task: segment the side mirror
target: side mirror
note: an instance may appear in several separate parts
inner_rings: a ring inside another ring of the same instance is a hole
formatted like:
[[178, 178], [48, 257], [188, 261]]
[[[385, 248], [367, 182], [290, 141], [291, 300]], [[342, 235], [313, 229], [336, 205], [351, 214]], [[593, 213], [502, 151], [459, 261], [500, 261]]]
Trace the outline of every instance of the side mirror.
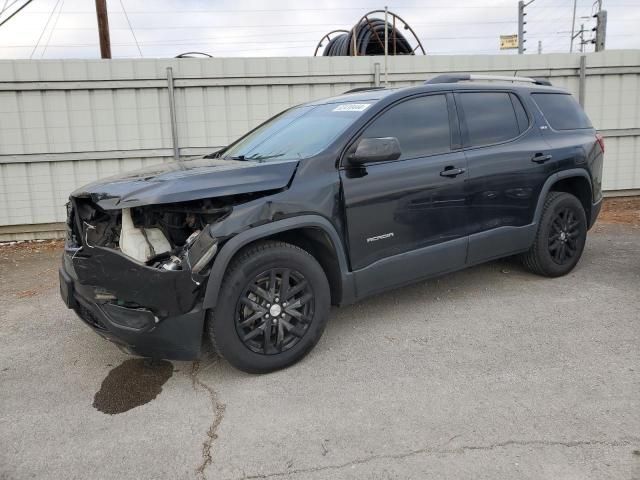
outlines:
[[382, 138], [362, 138], [357, 145], [355, 152], [348, 156], [348, 161], [353, 165], [361, 165], [366, 163], [388, 161], [398, 159], [401, 155], [400, 143], [396, 137], [384, 137]]

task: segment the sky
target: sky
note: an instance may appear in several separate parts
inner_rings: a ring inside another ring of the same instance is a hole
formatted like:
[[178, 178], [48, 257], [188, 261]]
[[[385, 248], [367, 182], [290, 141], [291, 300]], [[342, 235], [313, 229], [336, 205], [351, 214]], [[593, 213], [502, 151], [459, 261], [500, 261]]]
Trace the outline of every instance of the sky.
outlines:
[[[350, 29], [366, 12], [386, 6], [369, 0], [271, 0], [107, 0], [113, 58], [166, 58], [190, 51], [204, 52], [217, 57], [312, 56], [320, 39], [333, 29]], [[517, 54], [514, 50], [499, 51], [499, 35], [517, 34], [517, 0], [386, 0], [389, 10], [403, 18], [416, 32], [428, 54]], [[0, 58], [100, 58], [94, 0], [35, 0], [0, 28]], [[526, 53], [536, 53], [541, 40], [543, 53], [569, 52], [573, 5], [573, 0], [534, 0], [526, 9]], [[606, 49], [640, 48], [640, 34], [637, 29], [640, 19], [640, 0], [602, 0], [608, 16]], [[586, 39], [592, 38], [594, 0], [577, 0], [576, 32], [584, 22]], [[25, 0], [0, 0], [0, 8], [14, 4], [0, 16], [0, 22]], [[593, 51], [593, 44], [587, 44], [584, 51]], [[581, 47], [576, 39], [574, 52]]]

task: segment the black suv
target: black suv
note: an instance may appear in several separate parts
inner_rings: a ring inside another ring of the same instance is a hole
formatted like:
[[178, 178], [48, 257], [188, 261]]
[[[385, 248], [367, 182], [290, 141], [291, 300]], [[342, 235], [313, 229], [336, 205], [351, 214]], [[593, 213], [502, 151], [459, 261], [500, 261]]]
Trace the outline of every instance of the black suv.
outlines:
[[238, 368], [248, 372], [267, 372], [287, 366], [302, 358], [318, 341], [328, 320], [330, 305], [346, 305], [378, 292], [506, 256], [518, 255], [531, 272], [555, 278], [572, 270], [582, 254], [587, 233], [600, 211], [604, 143], [573, 96], [543, 80], [505, 77], [480, 78], [468, 75], [440, 75], [418, 87], [361, 90], [287, 109], [227, 147], [204, 158], [163, 165], [93, 183], [72, 193], [68, 207], [68, 233], [59, 281], [63, 300], [94, 330], [135, 355], [184, 360], [198, 358], [205, 331], [220, 354]]

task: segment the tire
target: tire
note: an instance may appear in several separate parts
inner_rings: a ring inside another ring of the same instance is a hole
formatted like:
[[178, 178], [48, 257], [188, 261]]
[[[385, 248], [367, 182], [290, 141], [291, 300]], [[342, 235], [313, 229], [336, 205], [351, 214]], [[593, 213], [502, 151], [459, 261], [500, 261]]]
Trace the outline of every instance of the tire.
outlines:
[[582, 254], [586, 240], [587, 228], [587, 223], [585, 211], [580, 201], [573, 195], [563, 192], [550, 192], [545, 200], [542, 213], [534, 242], [529, 251], [521, 256], [521, 261], [528, 270], [536, 274], [549, 277], [557, 277], [568, 274], [577, 264]]
[[327, 279], [322, 268], [315, 258], [299, 247], [279, 241], [263, 241], [247, 247], [233, 259], [224, 277], [217, 306], [208, 319], [207, 330], [214, 347], [222, 357], [235, 367], [248, 373], [266, 373], [287, 367], [303, 358], [318, 342], [328, 321], [330, 306], [330, 292]]

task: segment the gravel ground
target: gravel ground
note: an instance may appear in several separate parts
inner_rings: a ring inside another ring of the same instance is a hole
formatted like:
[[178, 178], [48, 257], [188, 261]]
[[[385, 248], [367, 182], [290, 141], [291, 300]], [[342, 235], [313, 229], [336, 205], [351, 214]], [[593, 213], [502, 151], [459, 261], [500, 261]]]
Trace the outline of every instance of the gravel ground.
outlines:
[[89, 330], [59, 301], [57, 281], [58, 250], [44, 246], [24, 251], [11, 246], [0, 249], [0, 478], [103, 479], [201, 478], [218, 479], [263, 478], [317, 479], [390, 478], [640, 479], [640, 227], [600, 224], [591, 232], [584, 257], [572, 275], [553, 280], [532, 276], [510, 261], [495, 262], [388, 293], [346, 308], [335, 309], [322, 341], [305, 360], [287, 370], [259, 377], [240, 373], [207, 351], [201, 361], [148, 364], [127, 356]]

